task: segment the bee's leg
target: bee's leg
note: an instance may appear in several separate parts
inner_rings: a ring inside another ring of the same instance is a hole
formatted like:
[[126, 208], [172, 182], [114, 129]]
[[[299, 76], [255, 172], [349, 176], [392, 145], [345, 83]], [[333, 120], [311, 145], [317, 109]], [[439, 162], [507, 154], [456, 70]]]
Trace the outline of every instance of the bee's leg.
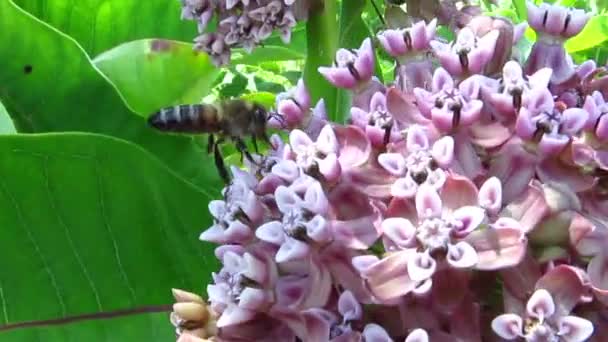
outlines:
[[219, 173], [224, 182], [228, 185], [230, 183], [230, 179], [228, 171], [223, 160], [223, 156], [222, 156], [219, 144], [220, 140], [213, 145], [214, 156], [214, 160]]
[[252, 164], [257, 165], [257, 163], [247, 149], [247, 147], [243, 140], [239, 138], [235, 138], [235, 142], [237, 150], [241, 153], [241, 158], [243, 158], [243, 154]]
[[392, 125], [388, 125], [390, 126], [385, 127], [384, 137], [383, 138], [383, 142], [385, 146], [390, 142], [392, 127]]
[[214, 135], [213, 134], [209, 134], [208, 139], [207, 149], [207, 153], [210, 154], [212, 153], [214, 149], [215, 143]]

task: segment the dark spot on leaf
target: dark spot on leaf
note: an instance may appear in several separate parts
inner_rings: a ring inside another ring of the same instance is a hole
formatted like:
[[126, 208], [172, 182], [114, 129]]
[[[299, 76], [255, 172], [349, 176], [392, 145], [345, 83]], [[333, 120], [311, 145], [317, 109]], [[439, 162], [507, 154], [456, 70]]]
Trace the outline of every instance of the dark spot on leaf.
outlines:
[[23, 69], [23, 70], [25, 74], [29, 74], [33, 71], [33, 67], [30, 65], [25, 65]]
[[154, 51], [165, 51], [170, 50], [173, 44], [170, 41], [161, 39], [156, 39], [151, 42], [151, 50]]

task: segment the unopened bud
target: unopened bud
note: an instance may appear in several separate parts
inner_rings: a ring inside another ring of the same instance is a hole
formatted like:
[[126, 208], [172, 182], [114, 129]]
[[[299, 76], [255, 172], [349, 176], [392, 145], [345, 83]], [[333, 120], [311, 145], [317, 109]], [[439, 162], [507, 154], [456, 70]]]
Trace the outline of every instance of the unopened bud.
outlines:
[[198, 295], [193, 293], [178, 289], [172, 289], [172, 293], [175, 299], [178, 303], [185, 302], [190, 302], [201, 303], [201, 304], [205, 303], [203, 299]]
[[185, 303], [177, 303], [173, 305], [173, 311], [182, 319], [187, 321], [202, 322], [206, 322], [209, 316], [209, 314], [205, 305], [198, 303], [189, 302]]

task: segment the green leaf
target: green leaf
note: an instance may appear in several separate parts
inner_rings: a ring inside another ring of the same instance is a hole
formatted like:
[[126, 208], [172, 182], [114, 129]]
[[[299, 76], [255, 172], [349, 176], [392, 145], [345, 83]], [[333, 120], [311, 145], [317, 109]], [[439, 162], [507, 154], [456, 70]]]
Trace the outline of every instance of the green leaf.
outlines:
[[168, 320], [169, 312], [156, 313], [120, 316], [111, 318], [80, 320], [79, 316], [72, 320], [68, 319], [59, 323], [55, 321], [26, 328], [17, 328], [5, 331], [0, 331], [0, 338], [5, 342], [43, 341], [50, 342], [81, 341], [103, 341], [122, 342], [145, 341], [168, 341], [175, 340], [175, 330]]
[[598, 15], [591, 18], [581, 33], [567, 41], [565, 45], [566, 49], [570, 53], [591, 48], [599, 45], [608, 39], [608, 15]]
[[243, 99], [259, 103], [267, 108], [270, 108], [275, 106], [276, 96], [274, 93], [266, 92], [254, 92], [256, 93], [251, 93], [241, 96]]
[[72, 37], [92, 56], [96, 55], [122, 43], [134, 40], [148, 38], [158, 38], [191, 41], [197, 36], [196, 22], [180, 20], [181, 10], [180, 2], [176, 0], [44, 0], [15, 0], [16, 4], [40, 19]]
[[279, 34], [275, 33], [263, 42], [261, 46], [257, 46], [250, 54], [243, 49], [233, 49], [231, 60], [231, 65], [245, 64], [252, 65], [257, 65], [270, 61], [275, 62], [280, 61], [303, 60], [306, 56], [306, 28], [300, 24], [293, 28], [291, 35], [290, 42], [286, 45], [280, 38]]
[[156, 155], [185, 178], [200, 185], [212, 186], [221, 182], [211, 163], [204, 162], [205, 154], [191, 137], [170, 135], [157, 132], [148, 126], [144, 118], [136, 115], [127, 107], [114, 86], [92, 64], [82, 49], [70, 38], [34, 18], [8, 1], [0, 1], [0, 59], [3, 63], [0, 73], [0, 99], [6, 107], [18, 131], [29, 132], [83, 131], [111, 135], [137, 143]]
[[520, 20], [520, 21], [524, 21], [527, 20], [527, 9], [526, 5], [525, 0], [513, 0], [513, 5], [515, 8], [516, 13]]
[[16, 131], [12, 121], [4, 106], [0, 102], [0, 134], [7, 134], [16, 133]]
[[126, 43], [100, 55], [93, 60], [94, 64], [115, 84], [130, 106], [138, 113], [146, 116], [162, 107], [180, 104], [199, 103], [209, 92], [213, 83], [221, 71], [213, 65], [207, 54], [198, 52], [193, 50], [192, 44], [174, 41], [158, 39], [147, 39]]
[[183, 180], [143, 149], [128, 142], [101, 135], [77, 133], [40, 134], [0, 136], [0, 250], [0, 324], [4, 325], [129, 309], [140, 310], [144, 307], [172, 304], [171, 288], [182, 288], [202, 293], [212, 271], [218, 269], [211, 245], [198, 241], [198, 235], [213, 222], [205, 206], [214, 196], [198, 189]]

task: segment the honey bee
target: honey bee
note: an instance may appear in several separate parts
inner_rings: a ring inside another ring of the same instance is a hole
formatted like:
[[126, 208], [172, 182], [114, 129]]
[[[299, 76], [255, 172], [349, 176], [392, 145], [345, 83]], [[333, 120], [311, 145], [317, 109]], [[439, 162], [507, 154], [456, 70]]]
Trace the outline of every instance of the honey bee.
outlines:
[[278, 121], [282, 122], [282, 116], [277, 113], [267, 111], [261, 104], [240, 99], [233, 99], [223, 101], [217, 104], [201, 104], [179, 105], [162, 108], [148, 117], [148, 124], [161, 131], [167, 132], [196, 134], [203, 133], [209, 134], [208, 139], [207, 152], [214, 155], [214, 160], [219, 173], [226, 184], [230, 183], [230, 178], [221, 153], [220, 145], [228, 140], [234, 143], [241, 156], [241, 162], [244, 155], [252, 164], [257, 164], [248, 150], [243, 138], [250, 137], [256, 152], [259, 154], [257, 140], [259, 139], [271, 145], [267, 132], [267, 122], [272, 117], [276, 117]]

